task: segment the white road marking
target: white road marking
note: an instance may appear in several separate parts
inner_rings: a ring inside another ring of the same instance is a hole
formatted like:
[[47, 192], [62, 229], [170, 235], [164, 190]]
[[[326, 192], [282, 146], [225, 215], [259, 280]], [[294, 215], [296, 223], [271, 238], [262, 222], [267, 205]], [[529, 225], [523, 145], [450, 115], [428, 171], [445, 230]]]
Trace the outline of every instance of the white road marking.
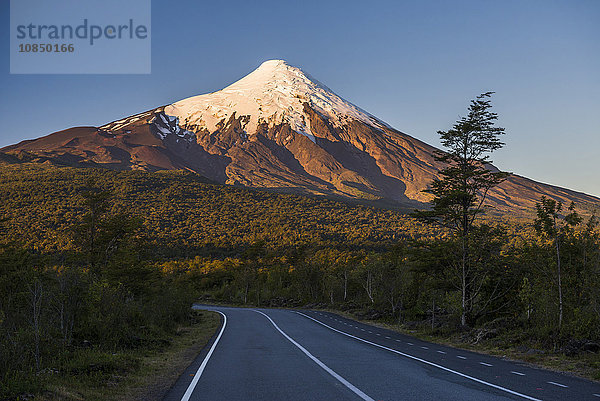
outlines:
[[564, 388], [568, 388], [568, 386], [563, 384], [558, 383], [550, 381], [546, 382], [549, 384], [550, 384]]
[[511, 373], [517, 375], [521, 376], [525, 376], [525, 374], [520, 372], [515, 371], [511, 371]]
[[465, 374], [448, 368], [443, 366], [409, 354], [390, 348], [381, 345], [352, 335], [336, 329], [305, 314], [300, 312], [295, 312], [326, 327], [333, 331], [379, 348], [381, 348], [400, 355], [443, 370], [482, 384], [532, 401], [541, 401], [541, 400], [509, 389], [501, 386], [490, 383], [485, 381]]
[[388, 336], [384, 337], [387, 339], [391, 339], [392, 338]]
[[457, 358], [461, 359], [466, 360], [467, 358], [463, 356], [457, 356]]
[[408, 345], [412, 346], [415, 344], [408, 342], [407, 343]]
[[598, 397], [600, 397], [600, 394], [595, 394], [594, 392], [593, 396]]
[[420, 348], [427, 350], [429, 349], [429, 348], [425, 346], [421, 346]]
[[289, 336], [282, 330], [277, 325], [268, 315], [258, 310], [253, 310], [256, 312], [261, 314], [266, 317], [279, 332], [288, 340], [299, 349], [314, 362], [323, 369], [345, 386], [357, 395], [362, 399], [366, 401], [376, 401], [370, 397], [353, 385], [315, 357], [308, 351], [302, 346], [294, 340]]
[[402, 341], [398, 339], [394, 340], [397, 342], [401, 342]]
[[224, 319], [222, 327], [218, 335], [206, 356], [194, 376], [192, 380], [182, 398], [181, 401], [189, 401], [190, 398], [211, 356], [223, 333], [227, 322], [227, 318], [225, 314], [219, 311], [215, 311], [222, 315]]
[[439, 350], [435, 351], [441, 354], [446, 354], [446, 352]]
[[493, 365], [488, 363], [483, 362], [479, 362], [479, 364], [490, 367], [494, 366]]
[[381, 334], [380, 333], [376, 333], [377, 336], [381, 336]]

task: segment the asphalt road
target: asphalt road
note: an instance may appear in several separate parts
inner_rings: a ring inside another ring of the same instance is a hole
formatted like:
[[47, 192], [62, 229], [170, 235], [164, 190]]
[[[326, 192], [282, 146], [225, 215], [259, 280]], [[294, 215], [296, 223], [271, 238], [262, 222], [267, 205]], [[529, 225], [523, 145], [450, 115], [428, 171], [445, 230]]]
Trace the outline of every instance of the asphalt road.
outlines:
[[197, 308], [221, 312], [224, 323], [208, 345], [166, 396], [164, 400], [271, 400], [433, 400], [437, 401], [450, 400], [589, 400], [600, 401], [600, 384], [563, 374], [532, 368], [527, 365], [426, 342], [387, 330], [346, 319], [335, 314], [316, 311], [299, 311], [268, 309], [251, 309], [205, 306], [198, 305]]

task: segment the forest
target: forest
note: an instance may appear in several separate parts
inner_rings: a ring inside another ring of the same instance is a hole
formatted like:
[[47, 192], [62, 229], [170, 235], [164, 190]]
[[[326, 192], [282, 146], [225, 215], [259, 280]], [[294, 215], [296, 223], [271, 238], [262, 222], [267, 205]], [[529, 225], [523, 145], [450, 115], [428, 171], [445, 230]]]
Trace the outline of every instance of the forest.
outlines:
[[[18, 399], [19, 394], [42, 391], [47, 372], [82, 371], [92, 376], [99, 369], [112, 369], [110, 355], [123, 348], [158, 347], [172, 336], [177, 325], [189, 318], [190, 305], [196, 300], [255, 306], [329, 308], [410, 328], [424, 328], [438, 334], [460, 333], [468, 343], [497, 338], [499, 347], [523, 344], [557, 353], [598, 352], [600, 337], [600, 233], [595, 216], [579, 216], [571, 207], [542, 198], [529, 218], [486, 218], [484, 212], [473, 220], [467, 244], [450, 227], [426, 221], [431, 217], [325, 199], [218, 185], [192, 173], [180, 171], [150, 172], [74, 168], [32, 163], [0, 165], [0, 399]], [[88, 348], [108, 355], [104, 362], [85, 359]], [[596, 379], [600, 379], [600, 360], [596, 368]]]

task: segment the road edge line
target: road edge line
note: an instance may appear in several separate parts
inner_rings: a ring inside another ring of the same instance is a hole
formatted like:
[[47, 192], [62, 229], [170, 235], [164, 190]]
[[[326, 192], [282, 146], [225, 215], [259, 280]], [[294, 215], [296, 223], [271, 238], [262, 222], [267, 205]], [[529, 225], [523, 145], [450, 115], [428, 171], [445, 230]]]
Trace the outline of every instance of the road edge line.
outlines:
[[262, 312], [257, 310], [252, 310], [266, 317], [279, 332], [288, 340], [299, 349], [314, 362], [337, 380], [362, 399], [366, 401], [376, 401], [367, 395], [349, 382], [326, 365], [314, 356], [307, 350], [302, 346], [294, 340], [282, 330], [277, 325], [268, 315]]
[[514, 395], [533, 401], [543, 401], [541, 400], [506, 388], [505, 388], [465, 374], [451, 369], [412, 355], [390, 348], [384, 346], [361, 338], [334, 328], [301, 312], [295, 311], [294, 312], [314, 321], [336, 332], [363, 342], [389, 351], [403, 356], [426, 364], [471, 380], [508, 393]]
[[222, 311], [214, 310], [223, 316], [224, 320], [223, 325], [218, 335], [204, 359], [202, 363], [196, 372], [193, 378], [186, 391], [180, 401], [189, 401], [190, 398], [204, 370], [225, 329], [227, 321], [227, 317]]

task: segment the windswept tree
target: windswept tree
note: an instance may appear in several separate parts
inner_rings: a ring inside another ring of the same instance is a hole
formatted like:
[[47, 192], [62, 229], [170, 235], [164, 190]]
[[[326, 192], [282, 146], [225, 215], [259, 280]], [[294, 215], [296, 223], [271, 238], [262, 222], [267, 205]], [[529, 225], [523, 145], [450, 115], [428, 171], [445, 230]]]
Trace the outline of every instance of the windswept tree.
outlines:
[[430, 222], [435, 222], [453, 231], [460, 243], [460, 258], [458, 262], [460, 275], [461, 301], [461, 325], [467, 325], [470, 309], [469, 300], [472, 299], [474, 267], [469, 259], [469, 239], [477, 216], [484, 211], [485, 201], [489, 190], [503, 181], [509, 174], [495, 170], [488, 155], [503, 147], [504, 143], [499, 139], [505, 130], [496, 126], [497, 114], [491, 111], [491, 103], [489, 99], [494, 92], [485, 92], [470, 102], [467, 116], [459, 119], [449, 131], [437, 131], [445, 150], [436, 154], [436, 160], [446, 163], [447, 167], [440, 171], [441, 178], [433, 182], [430, 189], [425, 191], [433, 195], [431, 210], [414, 212], [416, 216]]

